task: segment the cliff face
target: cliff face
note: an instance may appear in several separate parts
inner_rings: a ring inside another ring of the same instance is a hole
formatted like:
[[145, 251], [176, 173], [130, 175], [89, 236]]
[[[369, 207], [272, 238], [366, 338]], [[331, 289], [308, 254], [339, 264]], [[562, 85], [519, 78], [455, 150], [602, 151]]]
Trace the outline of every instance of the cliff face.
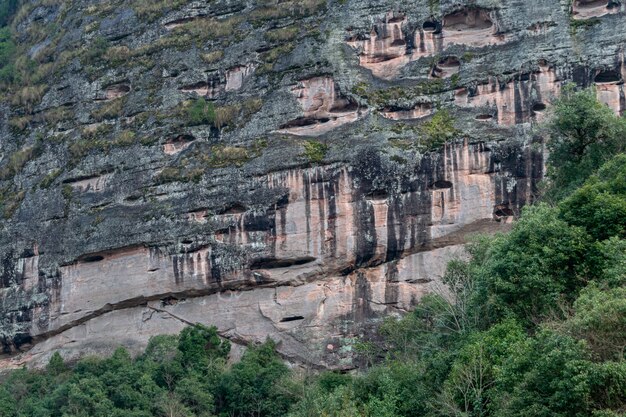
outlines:
[[[477, 1], [327, 2], [311, 1], [232, 1], [151, 3], [127, 1], [114, 3], [48, 1], [27, 3], [14, 26], [18, 39], [48, 75], [30, 88], [40, 92], [35, 100], [23, 99], [24, 90], [16, 87], [0, 107], [1, 185], [4, 216], [0, 238], [0, 327], [4, 352], [3, 367], [44, 363], [55, 349], [68, 359], [89, 353], [104, 353], [121, 344], [138, 351], [152, 335], [177, 332], [188, 323], [216, 324], [221, 334], [239, 345], [274, 338], [281, 353], [291, 360], [329, 367], [352, 367], [352, 345], [384, 316], [410, 310], [426, 292], [443, 289], [440, 279], [448, 259], [460, 255], [468, 234], [504, 230], [523, 205], [532, 201], [543, 172], [543, 144], [536, 128], [568, 79], [585, 86], [595, 84], [599, 98], [620, 114], [624, 107], [624, 6], [614, 1]], [[451, 132], [444, 145], [436, 133]], [[192, 111], [199, 105], [202, 121]]]

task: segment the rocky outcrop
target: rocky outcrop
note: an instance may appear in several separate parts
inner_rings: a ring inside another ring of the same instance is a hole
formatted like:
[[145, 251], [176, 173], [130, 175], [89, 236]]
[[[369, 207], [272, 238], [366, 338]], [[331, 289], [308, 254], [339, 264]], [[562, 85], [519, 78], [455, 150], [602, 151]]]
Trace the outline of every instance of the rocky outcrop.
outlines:
[[[525, 150], [514, 144], [472, 144], [465, 142], [424, 157], [415, 168], [397, 172], [391, 163], [375, 152], [358, 153], [352, 167], [337, 165], [304, 169], [291, 169], [248, 179], [250, 186], [275, 194], [276, 201], [260, 212], [237, 202], [218, 213], [208, 208], [200, 216], [196, 210], [184, 220], [206, 225], [206, 233], [180, 241], [177, 252], [165, 247], [141, 245], [88, 253], [58, 268], [53, 279], [42, 278], [39, 267], [41, 254], [38, 248], [17, 260], [19, 290], [24, 296], [36, 298], [43, 289], [49, 299], [28, 309], [28, 338], [38, 343], [13, 363], [26, 360], [43, 363], [51, 351], [59, 349], [67, 358], [81, 355], [96, 343], [112, 348], [116, 343], [144, 344], [151, 334], [176, 332], [187, 323], [208, 321], [219, 326], [221, 333], [235, 341], [261, 341], [268, 336], [280, 342], [282, 352], [290, 359], [334, 367], [351, 366], [350, 351], [353, 339], [379, 318], [412, 309], [423, 294], [437, 288], [447, 258], [462, 254], [461, 246], [470, 233], [502, 231], [524, 203], [532, 199], [542, 168], [541, 152]], [[101, 180], [85, 179], [95, 188]], [[5, 311], [20, 317], [24, 311]]]
[[303, 112], [303, 116], [282, 125], [278, 132], [302, 136], [318, 136], [345, 124], [354, 122], [365, 114], [367, 109], [360, 109], [356, 102], [337, 93], [334, 80], [329, 77], [316, 77], [298, 82], [291, 90]]
[[[472, 233], [506, 231], [523, 206], [533, 200], [544, 171], [543, 139], [534, 125], [544, 120], [566, 81], [595, 87], [599, 99], [621, 115], [624, 110], [624, 11], [621, 3], [535, 1], [532, 8], [522, 1], [498, 2], [408, 1], [403, 3], [290, 1], [273, 8], [266, 1], [162, 2], [159, 13], [119, 0], [113, 8], [72, 1], [26, 6], [15, 25], [18, 41], [29, 44], [41, 72], [50, 69], [44, 84], [13, 88], [11, 99], [0, 103], [0, 304], [1, 367], [44, 364], [55, 350], [67, 358], [106, 353], [121, 344], [138, 353], [154, 334], [177, 332], [191, 322], [217, 326], [220, 333], [239, 346], [275, 338], [280, 353], [290, 361], [343, 369], [355, 367], [353, 347], [386, 316], [405, 314], [428, 292], [445, 290], [440, 280], [449, 259], [464, 255], [463, 245]], [[448, 114], [439, 128], [460, 133], [442, 144], [423, 125], [442, 109]], [[42, 21], [60, 29], [45, 40], [30, 35], [43, 33]]]

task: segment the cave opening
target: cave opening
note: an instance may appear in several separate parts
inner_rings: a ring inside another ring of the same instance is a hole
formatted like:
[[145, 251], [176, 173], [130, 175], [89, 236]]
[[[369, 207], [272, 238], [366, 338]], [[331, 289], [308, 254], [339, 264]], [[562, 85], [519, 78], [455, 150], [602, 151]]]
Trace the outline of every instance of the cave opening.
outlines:
[[493, 116], [489, 114], [480, 114], [475, 117], [475, 120], [482, 121], [487, 121], [493, 118]]
[[239, 214], [244, 213], [247, 211], [247, 207], [241, 203], [237, 202], [236, 202], [226, 206], [225, 208], [217, 213], [218, 215], [229, 214]]
[[444, 21], [443, 25], [445, 29], [452, 31], [456, 31], [460, 32], [465, 31], [480, 31], [493, 27], [493, 23], [489, 17], [487, 12], [483, 10], [472, 8], [468, 9], [464, 9], [450, 14], [444, 17]]
[[453, 185], [451, 181], [445, 180], [440, 180], [442, 179], [434, 181], [431, 185], [431, 188], [435, 190], [452, 188]]
[[87, 255], [82, 258], [81, 261], [85, 263], [93, 263], [98, 262], [104, 260], [104, 257], [100, 255]]
[[533, 104], [532, 109], [533, 112], [539, 113], [545, 111], [547, 107], [544, 103], [540, 102]]
[[622, 78], [620, 72], [613, 70], [605, 70], [607, 71], [602, 71], [597, 74], [594, 78], [594, 82], [597, 84], [614, 84], [622, 82]]
[[422, 28], [424, 32], [428, 32], [433, 33], [438, 31], [439, 27], [440, 26], [438, 22], [434, 21], [427, 21], [423, 23]]
[[302, 265], [314, 262], [317, 258], [306, 256], [305, 257], [291, 258], [260, 258], [253, 261], [250, 266], [250, 270], [266, 269], [270, 269], [285, 268], [289, 267]]
[[289, 316], [281, 319], [280, 322], [288, 322], [295, 321], [304, 320], [304, 317], [302, 316]]
[[594, 9], [607, 7], [605, 8], [611, 8], [612, 4], [606, 0], [576, 0], [573, 6], [577, 9]]

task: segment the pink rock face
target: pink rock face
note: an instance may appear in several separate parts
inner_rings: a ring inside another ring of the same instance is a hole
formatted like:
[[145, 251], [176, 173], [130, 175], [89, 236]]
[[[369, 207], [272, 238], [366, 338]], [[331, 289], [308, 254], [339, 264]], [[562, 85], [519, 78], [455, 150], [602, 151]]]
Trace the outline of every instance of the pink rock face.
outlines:
[[112, 176], [112, 174], [104, 174], [100, 175], [68, 181], [65, 182], [69, 185], [75, 190], [82, 192], [102, 192], [105, 188], [108, 182]]
[[[58, 270], [59, 285], [51, 291], [49, 305], [32, 310], [30, 334], [38, 342], [26, 352], [0, 364], [3, 368], [27, 362], [35, 366], [44, 366], [51, 354], [58, 349], [66, 360], [90, 353], [105, 353], [122, 344], [134, 351], [142, 349], [152, 335], [178, 332], [188, 324], [197, 322], [217, 326], [220, 333], [235, 343], [248, 343], [273, 338], [286, 358], [336, 368], [348, 368], [352, 365], [345, 344], [382, 316], [410, 311], [423, 295], [435, 291], [447, 295], [440, 278], [449, 259], [464, 255], [462, 245], [470, 233], [501, 231], [522, 203], [532, 199], [533, 178], [526, 176], [507, 177], [494, 171], [494, 160], [485, 144], [465, 144], [447, 145], [443, 153], [426, 157], [408, 188], [373, 189], [356, 168], [334, 165], [276, 172], [254, 178], [260, 188], [286, 191], [284, 201], [259, 213], [235, 202], [217, 213], [199, 208], [187, 214], [186, 221], [206, 224], [207, 235], [202, 246], [185, 239], [174, 248], [135, 246], [85, 254]], [[18, 260], [24, 288], [37, 285], [39, 256], [35, 249], [33, 256]], [[301, 97], [308, 112], [332, 109], [333, 101]], [[534, 159], [528, 156], [528, 170], [533, 171]]]
[[608, 14], [617, 13], [621, 10], [619, 5], [612, 5], [608, 0], [574, 0], [572, 7], [572, 18], [580, 20], [603, 16]]
[[163, 146], [163, 152], [168, 155], [173, 155], [178, 153], [190, 146], [195, 140], [194, 136], [188, 135], [180, 135], [166, 142]]
[[404, 120], [417, 119], [425, 117], [433, 113], [432, 104], [428, 103], [423, 103], [417, 105], [413, 108], [409, 110], [383, 110], [381, 113], [384, 117], [393, 120]]
[[454, 56], [450, 56], [442, 59], [434, 66], [431, 72], [431, 78], [448, 78], [455, 74], [459, 72], [461, 64], [458, 58]]
[[209, 98], [215, 98], [226, 92], [236, 91], [242, 88], [244, 83], [253, 73], [256, 67], [255, 64], [249, 63], [250, 64], [241, 65], [230, 68], [221, 74], [216, 74], [206, 81], [201, 81], [196, 83], [185, 85], [179, 89], [181, 92], [193, 94]]
[[596, 94], [599, 101], [605, 104], [613, 110], [618, 115], [622, 115], [626, 106], [626, 101], [624, 91], [624, 83], [622, 73], [617, 71], [609, 70], [598, 72], [594, 78], [594, 82], [596, 90]]
[[199, 96], [205, 97], [212, 98], [216, 97], [222, 90], [223, 86], [215, 81], [205, 82], [204, 81], [184, 86], [179, 90], [183, 92], [195, 94]]
[[496, 27], [493, 22], [487, 11], [478, 9], [466, 9], [450, 14], [444, 17], [442, 35], [444, 48], [452, 44], [465, 45], [480, 47], [502, 43], [505, 41], [504, 37], [496, 35]]
[[234, 67], [226, 71], [226, 78], [225, 91], [233, 91], [241, 89], [245, 80], [254, 72], [255, 66], [254, 64], [245, 64], [247, 65]]
[[358, 120], [365, 112], [354, 103], [338, 94], [337, 94], [334, 81], [331, 77], [317, 77], [301, 81], [291, 89], [292, 93], [296, 98], [303, 112], [303, 117], [294, 120], [281, 127], [277, 132], [307, 136], [318, 136], [345, 124]]
[[173, 20], [164, 24], [164, 27], [168, 30], [172, 30], [187, 23], [191, 22], [200, 18], [199, 16], [192, 16], [194, 17], [189, 17]]
[[348, 44], [361, 51], [359, 59], [362, 66], [371, 70], [375, 76], [383, 78], [392, 78], [396, 75], [398, 70], [409, 62], [410, 58], [407, 54], [406, 40], [403, 31], [403, 27], [407, 22], [405, 15], [396, 15], [388, 12], [383, 21], [377, 24], [370, 34], [369, 38], [364, 40], [352, 38], [348, 40]]
[[129, 93], [131, 89], [130, 85], [123, 83], [112, 85], [106, 88], [104, 93], [106, 100], [112, 100], [123, 96]]
[[455, 92], [455, 104], [464, 107], [470, 107], [484, 109], [487, 113], [477, 115], [477, 120], [490, 121], [492, 112], [497, 114], [496, 120], [498, 124], [510, 126], [516, 124], [529, 122], [533, 118], [539, 120], [544, 116], [544, 111], [551, 100], [560, 95], [561, 86], [557, 79], [555, 71], [547, 65], [540, 65], [539, 72], [528, 74], [523, 74], [508, 83], [502, 89], [499, 82], [496, 78], [489, 79], [488, 83], [477, 86], [475, 93], [471, 96], [466, 88], [461, 88]]
[[[443, 25], [435, 21], [427, 21], [411, 35], [413, 39], [413, 49], [409, 48], [406, 41], [403, 28], [408, 23], [405, 16], [395, 16], [388, 12], [383, 21], [376, 24], [367, 38], [363, 39], [356, 36], [349, 37], [347, 43], [358, 51], [360, 64], [364, 68], [371, 70], [374, 76], [384, 79], [392, 79], [397, 77], [401, 69], [410, 62], [424, 57], [433, 56], [440, 53], [452, 44], [465, 45], [479, 47], [500, 44], [507, 41], [504, 35], [497, 34], [497, 27], [487, 10], [471, 8], [466, 8], [450, 14], [444, 17]], [[445, 68], [441, 68], [441, 76], [434, 72], [432, 76], [444, 78], [453, 75], [458, 69], [458, 58], [455, 62], [448, 62], [442, 63]]]

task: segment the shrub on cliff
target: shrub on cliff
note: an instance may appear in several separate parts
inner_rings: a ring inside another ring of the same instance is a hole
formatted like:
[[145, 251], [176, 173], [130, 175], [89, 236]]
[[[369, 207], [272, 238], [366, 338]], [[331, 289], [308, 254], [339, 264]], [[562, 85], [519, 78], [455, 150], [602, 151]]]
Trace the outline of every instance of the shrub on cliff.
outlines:
[[216, 119], [216, 114], [215, 109], [213, 103], [207, 101], [203, 98], [198, 98], [191, 103], [186, 109], [187, 125], [215, 124]]

